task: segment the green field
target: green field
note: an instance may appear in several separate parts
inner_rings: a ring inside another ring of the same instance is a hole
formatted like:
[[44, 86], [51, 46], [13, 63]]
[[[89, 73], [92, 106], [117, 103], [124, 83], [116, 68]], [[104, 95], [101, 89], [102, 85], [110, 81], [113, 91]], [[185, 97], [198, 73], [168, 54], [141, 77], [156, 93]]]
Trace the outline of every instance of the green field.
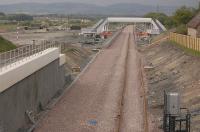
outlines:
[[0, 36], [0, 52], [3, 52], [11, 50], [16, 48], [16, 46], [9, 41]]

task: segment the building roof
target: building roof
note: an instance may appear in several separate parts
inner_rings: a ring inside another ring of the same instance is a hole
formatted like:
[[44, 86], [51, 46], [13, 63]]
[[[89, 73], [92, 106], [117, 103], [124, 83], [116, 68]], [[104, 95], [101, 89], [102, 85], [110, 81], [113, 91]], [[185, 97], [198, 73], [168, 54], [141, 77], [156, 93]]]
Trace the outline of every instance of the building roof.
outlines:
[[200, 27], [200, 13], [199, 13], [188, 23], [188, 27], [196, 29], [198, 28], [199, 25]]

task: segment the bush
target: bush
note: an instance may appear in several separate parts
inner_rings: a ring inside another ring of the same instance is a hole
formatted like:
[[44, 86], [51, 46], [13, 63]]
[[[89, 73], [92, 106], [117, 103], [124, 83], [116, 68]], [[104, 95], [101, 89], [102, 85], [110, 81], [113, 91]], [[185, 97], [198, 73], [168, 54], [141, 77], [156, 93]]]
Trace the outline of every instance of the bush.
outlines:
[[191, 8], [188, 8], [184, 6], [182, 7], [181, 8], [176, 10], [176, 12], [175, 12], [173, 17], [177, 25], [182, 24], [186, 24], [194, 17], [195, 13], [195, 9]]
[[151, 13], [146, 14], [145, 17], [147, 17], [159, 20], [165, 27], [170, 29], [171, 28], [175, 26], [175, 23], [172, 17], [167, 16], [166, 14], [162, 13], [151, 12]]
[[187, 26], [183, 24], [179, 26], [176, 28], [176, 33], [183, 34], [183, 35], [187, 35]]
[[[185, 34], [187, 31], [186, 32], [186, 27], [183, 25], [186, 25], [198, 12], [199, 10], [200, 12], [200, 7], [199, 5], [199, 9], [191, 8], [185, 7], [187, 6], [182, 6], [182, 7], [178, 9], [174, 12], [173, 16], [167, 16], [166, 14], [162, 13], [158, 13], [152, 12], [145, 15], [145, 17], [149, 17], [154, 19], [158, 19], [163, 25], [170, 29], [171, 28], [175, 28], [173, 27], [179, 26], [178, 29], [177, 27], [177, 32], [181, 32]], [[178, 25], [182, 25], [180, 26]]]
[[7, 16], [7, 19], [13, 21], [13, 20], [18, 21], [32, 21], [33, 19], [33, 17], [29, 15], [23, 14], [15, 14], [13, 15]]
[[167, 15], [163, 13], [158, 13], [152, 12], [147, 14], [146, 13], [145, 17], [154, 18], [152, 19], [157, 19], [162, 23], [164, 23], [168, 18], [168, 16]]
[[1, 12], [0, 11], [0, 16], [6, 16], [5, 13]]

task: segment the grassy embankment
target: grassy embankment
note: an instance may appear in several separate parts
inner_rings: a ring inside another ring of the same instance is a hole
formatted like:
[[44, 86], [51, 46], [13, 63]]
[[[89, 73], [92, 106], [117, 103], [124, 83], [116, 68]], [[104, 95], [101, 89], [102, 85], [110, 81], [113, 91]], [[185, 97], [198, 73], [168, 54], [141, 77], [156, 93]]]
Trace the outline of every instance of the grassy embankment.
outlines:
[[183, 50], [184, 52], [189, 54], [193, 56], [197, 56], [200, 57], [200, 51], [192, 50], [194, 49], [187, 48], [173, 41], [167, 41], [164, 43], [168, 43], [173, 45]]
[[1, 36], [0, 37], [0, 53], [3, 52], [11, 50], [16, 48], [16, 46], [12, 43], [9, 41], [5, 39]]
[[[171, 44], [181, 49], [186, 53], [187, 53], [193, 56], [199, 56], [200, 58], [200, 51], [192, 50], [194, 49], [187, 48], [173, 41], [167, 40], [168, 41], [161, 42], [159, 43]], [[168, 36], [169, 32], [170, 31], [166, 32], [165, 32], [157, 36], [152, 39], [152, 43], [154, 43], [158, 41], [163, 39], [164, 38]]]

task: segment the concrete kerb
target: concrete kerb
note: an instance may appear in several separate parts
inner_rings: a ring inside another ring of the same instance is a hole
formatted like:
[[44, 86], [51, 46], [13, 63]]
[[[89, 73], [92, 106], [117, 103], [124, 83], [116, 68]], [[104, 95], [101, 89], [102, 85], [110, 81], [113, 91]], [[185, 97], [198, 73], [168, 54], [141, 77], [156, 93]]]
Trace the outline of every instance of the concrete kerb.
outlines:
[[[46, 107], [46, 111], [45, 111], [41, 114], [40, 118], [28, 131], [28, 132], [32, 132], [39, 124], [48, 112], [48, 110], [52, 109], [55, 105], [56, 104], [62, 99], [66, 92], [67, 93], [72, 87], [79, 79], [86, 71], [91, 65], [95, 60], [97, 57], [102, 51], [101, 49], [90, 61], [81, 72], [76, 78], [66, 89], [66, 90], [63, 91], [63, 93]], [[105, 42], [106, 43], [102, 45], [106, 45], [101, 47], [106, 48], [110, 46], [115, 39], [119, 36], [122, 31], [123, 30], [119, 30], [119, 31], [115, 33], [116, 34], [112, 36], [114, 37], [111, 37], [111, 39]]]

